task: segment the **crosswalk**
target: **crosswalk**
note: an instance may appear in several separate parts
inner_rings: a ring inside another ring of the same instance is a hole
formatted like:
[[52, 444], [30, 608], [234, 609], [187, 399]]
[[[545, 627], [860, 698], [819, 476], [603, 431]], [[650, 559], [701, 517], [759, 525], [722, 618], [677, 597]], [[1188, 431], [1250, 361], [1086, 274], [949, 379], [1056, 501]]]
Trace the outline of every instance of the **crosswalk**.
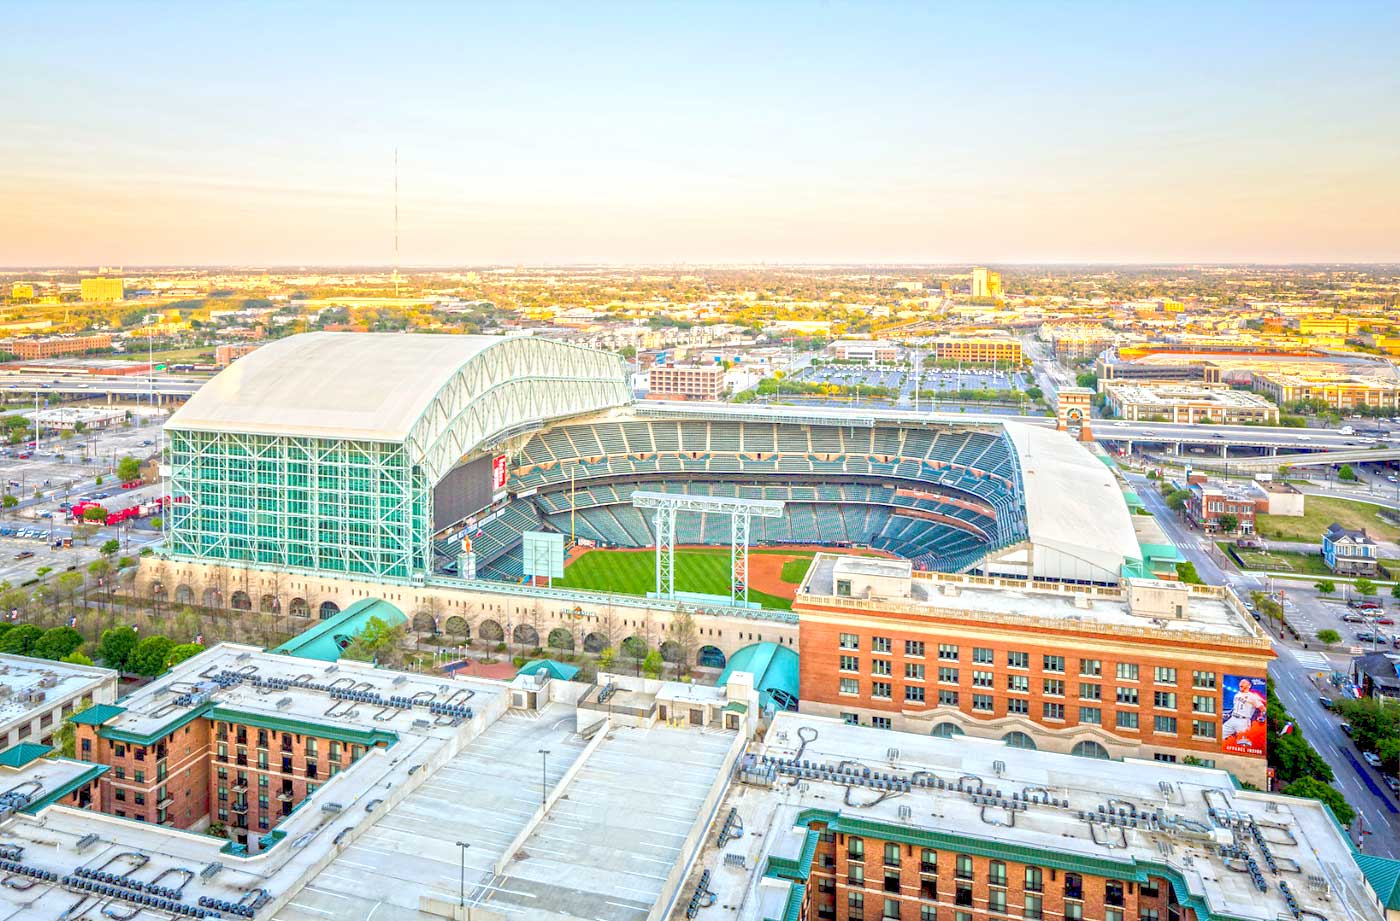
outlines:
[[1290, 649], [1291, 655], [1300, 665], [1309, 670], [1326, 670], [1330, 671], [1332, 667], [1330, 662], [1324, 654], [1318, 651]]

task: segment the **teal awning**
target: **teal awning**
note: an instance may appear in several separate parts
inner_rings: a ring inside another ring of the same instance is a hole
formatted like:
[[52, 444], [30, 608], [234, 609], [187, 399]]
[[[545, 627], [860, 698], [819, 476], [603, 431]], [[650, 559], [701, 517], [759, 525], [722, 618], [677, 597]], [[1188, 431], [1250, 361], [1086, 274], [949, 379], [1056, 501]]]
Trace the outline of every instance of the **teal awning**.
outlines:
[[538, 659], [528, 662], [519, 669], [517, 675], [533, 675], [543, 672], [551, 678], [567, 681], [572, 680], [580, 671], [579, 667], [549, 659]]
[[766, 709], [796, 709], [799, 696], [799, 655], [791, 649], [772, 642], [762, 642], [743, 647], [732, 655], [717, 684], [722, 687], [734, 671], [749, 672], [754, 676], [754, 685], [759, 694], [760, 704]]
[[272, 651], [304, 658], [333, 662], [339, 659], [343, 650], [367, 625], [371, 618], [377, 617], [393, 627], [407, 622], [407, 617], [395, 606], [379, 598], [361, 599], [335, 616], [316, 624]]

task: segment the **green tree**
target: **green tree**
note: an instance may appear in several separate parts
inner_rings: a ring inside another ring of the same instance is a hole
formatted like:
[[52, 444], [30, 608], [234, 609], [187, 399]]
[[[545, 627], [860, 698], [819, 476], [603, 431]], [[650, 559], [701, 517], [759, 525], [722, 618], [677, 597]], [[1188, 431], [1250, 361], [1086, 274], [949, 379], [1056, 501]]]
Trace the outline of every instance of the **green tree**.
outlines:
[[121, 671], [127, 670], [127, 660], [139, 640], [136, 630], [128, 626], [107, 629], [100, 635], [97, 653], [98, 657], [105, 667]]
[[1275, 769], [1280, 783], [1288, 783], [1303, 777], [1315, 777], [1330, 783], [1334, 776], [1330, 767], [1304, 738], [1300, 730], [1296, 729], [1286, 735], [1278, 735], [1268, 741], [1268, 761]]
[[606, 646], [600, 652], [598, 658], [598, 670], [606, 672], [611, 671], [616, 657], [616, 650], [610, 646]]
[[354, 638], [342, 653], [345, 658], [361, 661], [378, 661], [389, 662], [395, 658], [406, 633], [406, 624], [391, 625], [377, 616], [369, 619], [365, 626]]
[[1292, 782], [1282, 788], [1281, 792], [1287, 795], [1316, 799], [1328, 805], [1335, 817], [1345, 826], [1349, 826], [1355, 818], [1355, 811], [1346, 801], [1340, 792], [1328, 784], [1314, 777], [1306, 776]]
[[43, 635], [43, 629], [33, 624], [19, 624], [0, 637], [0, 651], [7, 654], [28, 656], [33, 655], [35, 646]]
[[60, 598], [71, 604], [78, 593], [83, 589], [85, 582], [83, 575], [78, 572], [64, 572], [57, 577], [56, 584]]
[[7, 511], [11, 511], [18, 506], [19, 500], [13, 495], [7, 493], [0, 498], [0, 505]]
[[1168, 494], [1165, 501], [1168, 507], [1174, 511], [1180, 511], [1184, 509], [1191, 495], [1190, 491], [1185, 489], [1177, 489]]
[[1097, 376], [1091, 371], [1085, 371], [1076, 375], [1076, 385], [1083, 388], [1095, 389], [1097, 385]]
[[1224, 533], [1233, 533], [1237, 528], [1239, 524], [1239, 520], [1236, 515], [1229, 513], [1224, 513], [1219, 516], [1217, 520], [1220, 528]]
[[1395, 584], [1391, 586], [1391, 596], [1396, 599], [1400, 601], [1400, 581]]
[[656, 679], [661, 676], [663, 665], [663, 659], [658, 649], [651, 649], [647, 654], [641, 665], [641, 670], [644, 675], [649, 678]]
[[159, 531], [163, 525], [163, 519], [159, 516], [153, 516], [150, 520], [151, 527]]
[[1340, 633], [1336, 630], [1328, 628], [1319, 631], [1316, 635], [1317, 640], [1326, 645], [1331, 646], [1340, 642], [1342, 638]]
[[139, 480], [141, 464], [137, 458], [130, 456], [125, 456], [117, 463], [117, 474], [120, 481], [124, 483]]
[[95, 523], [105, 523], [107, 518], [107, 511], [100, 506], [84, 509], [82, 516], [84, 521]]
[[1330, 595], [1336, 593], [1336, 583], [1330, 580], [1319, 580], [1314, 586], [1319, 594]]
[[80, 649], [84, 641], [82, 635], [74, 628], [67, 626], [50, 628], [35, 642], [32, 654], [38, 657], [55, 660], [61, 660]]
[[109, 559], [117, 554], [120, 550], [120, 543], [117, 539], [113, 538], [103, 542], [100, 548], [100, 553]]
[[94, 664], [91, 658], [80, 651], [77, 651], [63, 657], [60, 661], [70, 664], [89, 666]]
[[1358, 578], [1353, 583], [1353, 588], [1356, 593], [1368, 597], [1376, 595], [1378, 591], [1376, 584], [1371, 580], [1363, 578]]
[[153, 677], [166, 671], [166, 659], [175, 644], [165, 636], [155, 635], [140, 640], [132, 650], [127, 660], [127, 670], [136, 674]]
[[65, 720], [53, 734], [53, 741], [61, 756], [73, 760], [76, 756], [76, 726], [71, 720]]
[[1188, 584], [1204, 584], [1198, 573], [1195, 564], [1190, 561], [1183, 561], [1177, 563], [1175, 567], [1180, 582]]
[[166, 656], [164, 666], [168, 669], [204, 651], [205, 646], [195, 643], [184, 643], [172, 646]]
[[1358, 477], [1350, 465], [1344, 464], [1338, 469], [1338, 479], [1348, 481], [1356, 481]]

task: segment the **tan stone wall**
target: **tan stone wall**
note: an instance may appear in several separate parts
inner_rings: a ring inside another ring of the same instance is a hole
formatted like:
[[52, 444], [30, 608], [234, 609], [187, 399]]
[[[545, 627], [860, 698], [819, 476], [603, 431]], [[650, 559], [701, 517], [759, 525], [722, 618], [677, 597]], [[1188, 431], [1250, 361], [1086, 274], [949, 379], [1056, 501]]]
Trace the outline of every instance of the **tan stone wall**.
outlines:
[[[378, 598], [395, 605], [411, 619], [436, 616], [445, 630], [451, 617], [467, 619], [473, 641], [478, 639], [488, 621], [499, 626], [517, 645], [533, 631], [540, 646], [546, 645], [551, 631], [561, 627], [571, 631], [576, 649], [587, 637], [606, 637], [613, 648], [632, 635], [644, 636], [654, 648], [671, 638], [675, 611], [664, 606], [640, 607], [609, 604], [603, 595], [597, 604], [581, 604], [567, 600], [444, 587], [385, 584], [370, 580], [255, 570], [219, 564], [166, 560], [153, 555], [142, 559], [134, 590], [137, 598], [150, 600], [154, 586], [162, 586], [169, 605], [191, 604], [230, 609], [236, 596], [248, 596], [253, 613], [261, 610], [266, 599], [273, 599], [283, 613], [304, 611], [307, 628], [317, 620], [321, 604], [329, 602], [341, 610], [365, 598]], [[698, 614], [693, 617], [696, 627], [695, 651], [708, 644], [717, 647], [727, 656], [754, 642], [771, 641], [797, 649], [797, 625], [761, 619]], [[177, 601], [183, 587], [189, 591], [190, 602]], [[207, 593], [215, 593], [222, 601], [215, 605]]]

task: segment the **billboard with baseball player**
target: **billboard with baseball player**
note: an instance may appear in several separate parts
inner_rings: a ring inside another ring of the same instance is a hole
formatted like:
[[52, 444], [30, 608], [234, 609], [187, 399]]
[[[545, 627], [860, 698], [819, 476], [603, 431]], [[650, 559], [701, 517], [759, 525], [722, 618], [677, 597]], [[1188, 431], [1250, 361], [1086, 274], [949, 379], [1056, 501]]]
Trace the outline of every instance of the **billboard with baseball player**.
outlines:
[[1266, 712], [1265, 679], [1258, 677], [1247, 677], [1224, 675], [1222, 690], [1222, 710], [1224, 717], [1222, 728], [1223, 750], [1229, 753], [1264, 756], [1266, 747]]

